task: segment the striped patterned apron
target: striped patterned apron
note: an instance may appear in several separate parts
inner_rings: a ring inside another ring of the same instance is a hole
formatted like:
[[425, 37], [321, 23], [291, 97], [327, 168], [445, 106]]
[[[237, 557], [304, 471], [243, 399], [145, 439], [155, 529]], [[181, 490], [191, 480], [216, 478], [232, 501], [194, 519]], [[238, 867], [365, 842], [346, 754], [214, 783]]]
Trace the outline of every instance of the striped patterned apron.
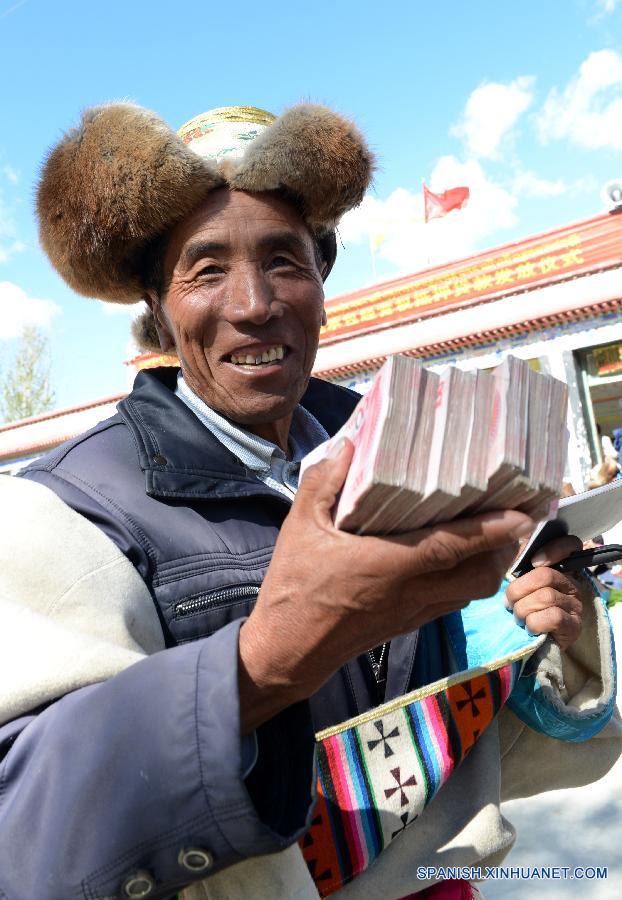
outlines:
[[470, 669], [428, 685], [317, 735], [317, 756], [318, 762], [317, 801], [310, 829], [300, 841], [301, 849], [320, 896], [326, 897], [337, 891], [366, 869], [387, 846], [416, 819], [467, 754], [507, 700], [527, 658], [534, 650], [533, 645], [520, 648], [500, 661]]

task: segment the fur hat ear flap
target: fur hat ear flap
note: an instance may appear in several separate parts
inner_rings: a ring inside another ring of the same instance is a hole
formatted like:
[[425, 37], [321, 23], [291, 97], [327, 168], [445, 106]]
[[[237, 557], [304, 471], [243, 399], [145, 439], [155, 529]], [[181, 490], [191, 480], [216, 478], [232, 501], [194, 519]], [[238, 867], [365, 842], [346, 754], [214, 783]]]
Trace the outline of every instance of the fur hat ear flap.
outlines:
[[144, 291], [140, 271], [141, 251], [149, 242], [193, 210], [211, 190], [223, 182], [213, 165], [188, 149], [167, 124], [152, 113], [132, 104], [112, 104], [86, 110], [78, 128], [70, 131], [50, 154], [43, 168], [37, 198], [41, 242], [53, 265], [69, 285], [79, 293], [122, 303], [135, 302]]
[[132, 336], [139, 349], [144, 351], [161, 353], [162, 352], [154, 316], [150, 308], [147, 307], [133, 322], [131, 328]]
[[228, 180], [232, 188], [254, 192], [285, 188], [302, 199], [304, 216], [310, 227], [320, 234], [333, 229], [343, 214], [360, 203], [371, 180], [375, 164], [374, 158], [364, 139], [354, 124], [323, 106], [302, 104], [287, 111], [251, 143], [240, 163], [228, 173]]

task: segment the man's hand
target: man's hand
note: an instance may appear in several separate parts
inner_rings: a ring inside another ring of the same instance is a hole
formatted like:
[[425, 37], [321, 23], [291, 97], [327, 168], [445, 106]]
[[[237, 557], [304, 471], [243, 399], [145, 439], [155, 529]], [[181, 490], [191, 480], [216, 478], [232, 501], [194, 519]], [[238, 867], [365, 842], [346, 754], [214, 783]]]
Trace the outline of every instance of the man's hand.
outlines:
[[526, 515], [515, 511], [491, 512], [399, 536], [377, 537], [352, 535], [334, 528], [331, 512], [347, 473], [353, 448], [346, 440], [330, 457], [307, 471], [283, 526], [254, 611], [241, 629], [239, 674], [242, 728], [247, 732], [293, 702], [309, 697], [343, 664], [366, 650], [468, 604], [472, 599], [494, 595], [517, 549], [517, 541], [534, 527]]
[[511, 582], [506, 592], [507, 601], [514, 614], [532, 634], [549, 633], [564, 651], [580, 637], [582, 622], [582, 606], [579, 583], [570, 576], [549, 567], [582, 549], [582, 542], [572, 535], [551, 542], [542, 548], [532, 559], [533, 570]]

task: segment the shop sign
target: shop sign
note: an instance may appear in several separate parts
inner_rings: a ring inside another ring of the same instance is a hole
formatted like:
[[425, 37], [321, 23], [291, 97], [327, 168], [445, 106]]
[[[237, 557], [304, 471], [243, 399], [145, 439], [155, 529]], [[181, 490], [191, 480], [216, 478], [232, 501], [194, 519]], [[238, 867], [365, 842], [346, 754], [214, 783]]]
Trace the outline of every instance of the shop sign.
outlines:
[[622, 216], [608, 214], [562, 229], [489, 251], [459, 262], [450, 264], [364, 291], [345, 296], [327, 305], [328, 323], [321, 331], [320, 344], [327, 344], [345, 337], [415, 320], [477, 303], [536, 286], [540, 286], [592, 271], [622, 264]]
[[617, 374], [622, 372], [622, 344], [617, 344], [599, 348], [595, 348], [592, 352], [596, 367], [596, 375], [603, 376]]

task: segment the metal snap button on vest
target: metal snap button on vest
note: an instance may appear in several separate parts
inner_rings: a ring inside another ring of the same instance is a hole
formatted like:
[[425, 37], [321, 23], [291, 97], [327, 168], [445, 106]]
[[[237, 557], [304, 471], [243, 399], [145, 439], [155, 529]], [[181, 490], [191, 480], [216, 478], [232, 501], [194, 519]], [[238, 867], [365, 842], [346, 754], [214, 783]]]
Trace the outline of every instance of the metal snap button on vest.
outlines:
[[160, 454], [158, 454], [153, 457], [153, 463], [157, 465], [166, 465], [168, 461], [166, 457]]
[[195, 873], [204, 872], [213, 866], [213, 857], [211, 853], [205, 849], [192, 847], [182, 849], [179, 854], [178, 859], [179, 864], [187, 870]]
[[149, 896], [155, 887], [155, 882], [150, 873], [144, 870], [139, 870], [128, 877], [122, 885], [122, 896], [126, 898], [132, 898], [132, 900], [138, 900]]

